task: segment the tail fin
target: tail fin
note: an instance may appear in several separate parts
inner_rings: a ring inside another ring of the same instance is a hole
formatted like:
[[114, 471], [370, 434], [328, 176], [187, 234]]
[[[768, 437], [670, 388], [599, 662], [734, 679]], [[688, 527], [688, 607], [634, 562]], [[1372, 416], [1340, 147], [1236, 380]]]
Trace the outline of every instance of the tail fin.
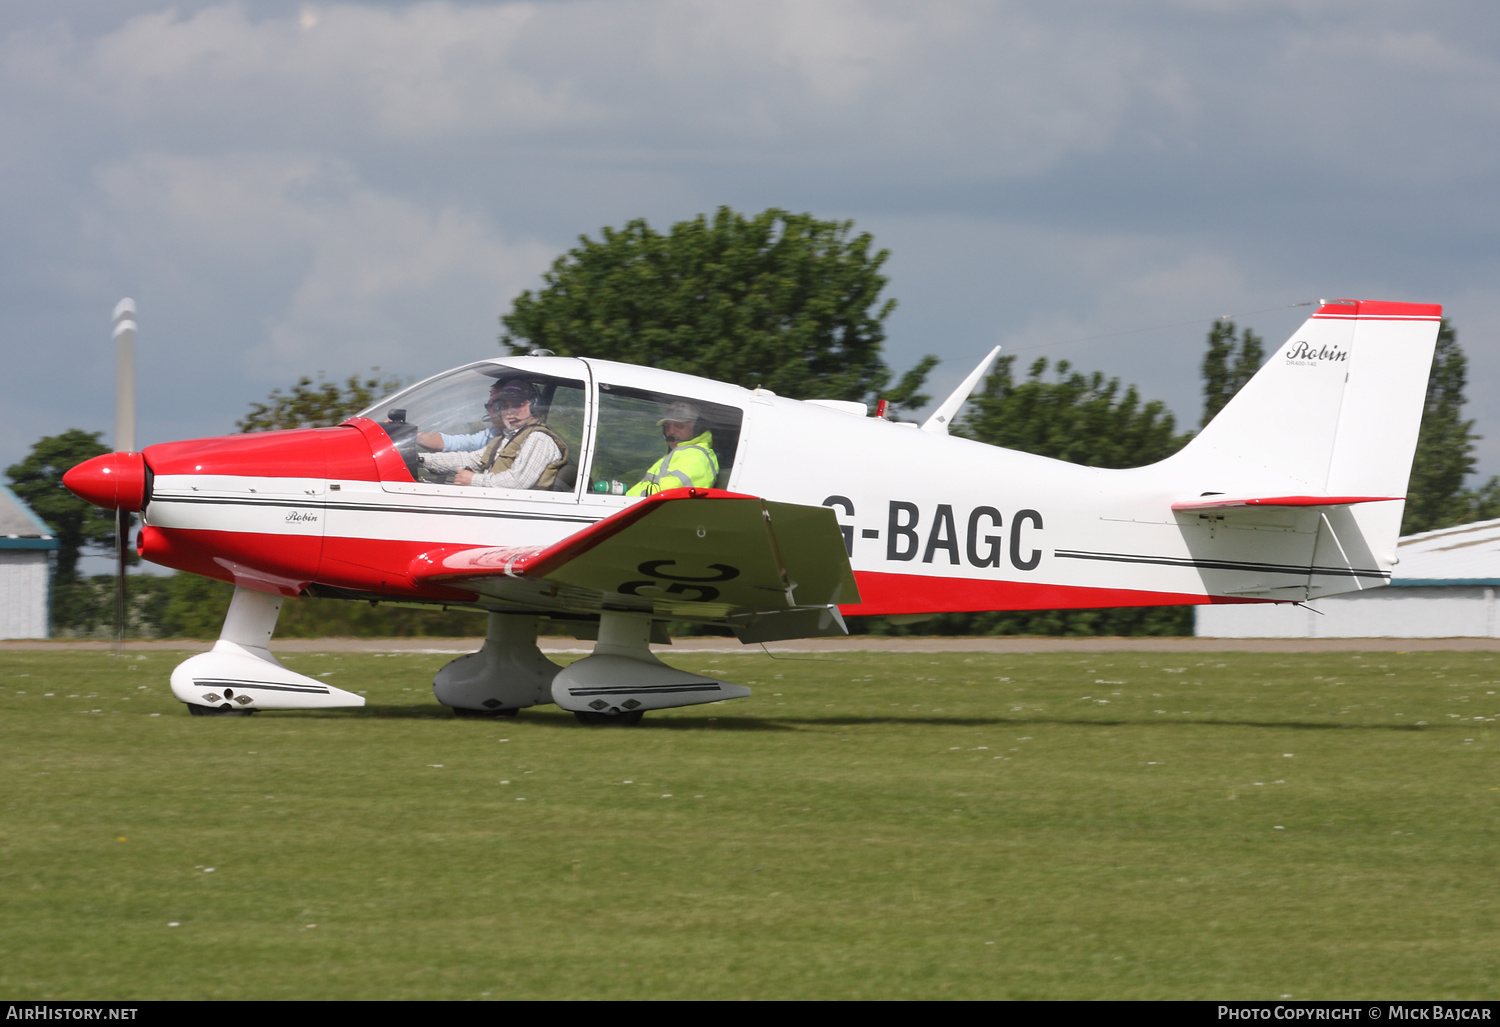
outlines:
[[[1279, 550], [1282, 564], [1307, 566], [1307, 575], [1217, 584], [1220, 594], [1276, 600], [1301, 600], [1380, 585], [1389, 581], [1425, 399], [1426, 388], [1441, 315], [1440, 306], [1362, 301], [1325, 302], [1184, 450], [1169, 460], [1174, 486], [1182, 490], [1173, 506], [1182, 524], [1207, 522], [1211, 540], [1215, 521], [1231, 519], [1254, 531], [1290, 531]], [[1283, 509], [1274, 523], [1248, 512], [1267, 507]]]
[[1405, 496], [1425, 400], [1426, 386], [1441, 316], [1440, 305], [1342, 300], [1325, 302], [1176, 458], [1192, 469], [1204, 492], [1242, 494], [1400, 498]]

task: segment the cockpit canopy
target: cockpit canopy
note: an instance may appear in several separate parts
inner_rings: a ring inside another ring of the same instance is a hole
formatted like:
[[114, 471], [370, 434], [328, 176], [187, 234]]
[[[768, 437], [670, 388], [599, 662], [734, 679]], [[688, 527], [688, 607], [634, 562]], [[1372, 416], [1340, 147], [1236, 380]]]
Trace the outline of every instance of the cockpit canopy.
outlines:
[[693, 480], [693, 485], [727, 486], [738, 447], [744, 412], [738, 407], [697, 397], [601, 381], [593, 392], [586, 361], [563, 358], [523, 358], [469, 365], [402, 390], [368, 407], [358, 415], [379, 423], [393, 441], [414, 481], [434, 485], [453, 485], [458, 465], [479, 467], [493, 456], [502, 429], [500, 403], [529, 400], [530, 414], [556, 442], [562, 465], [537, 483], [517, 487], [516, 491], [576, 492], [580, 486], [588, 492], [605, 495], [639, 495], [651, 469], [668, 452], [663, 421], [692, 418], [692, 438], [717, 466], [717, 474], [700, 470], [698, 477], [713, 476], [713, 481]]

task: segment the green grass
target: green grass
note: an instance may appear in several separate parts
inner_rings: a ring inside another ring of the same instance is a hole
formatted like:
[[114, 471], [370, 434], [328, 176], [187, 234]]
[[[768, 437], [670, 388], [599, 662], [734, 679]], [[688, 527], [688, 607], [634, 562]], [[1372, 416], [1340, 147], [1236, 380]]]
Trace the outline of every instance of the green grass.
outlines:
[[9, 999], [312, 998], [1494, 998], [1500, 988], [1500, 764], [1496, 750], [1500, 658], [1471, 653], [1276, 655], [838, 655], [796, 660], [681, 654], [672, 663], [752, 685], [752, 699], [650, 715], [639, 729], [586, 729], [549, 707], [500, 723], [456, 721], [433, 702], [427, 683], [444, 655], [295, 655], [286, 664], [370, 695], [365, 711], [193, 719], [170, 696], [165, 676], [183, 654], [153, 652], [121, 659], [84, 654], [0, 654], [0, 994]]

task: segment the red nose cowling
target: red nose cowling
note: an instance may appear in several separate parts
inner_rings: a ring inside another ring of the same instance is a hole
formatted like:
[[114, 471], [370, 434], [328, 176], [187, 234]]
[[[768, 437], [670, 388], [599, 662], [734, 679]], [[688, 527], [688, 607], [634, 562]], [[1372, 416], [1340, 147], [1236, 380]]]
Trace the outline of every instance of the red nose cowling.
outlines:
[[96, 457], [74, 467], [63, 475], [63, 484], [76, 495], [97, 506], [108, 509], [141, 510], [145, 502], [146, 468], [143, 456], [139, 453], [111, 453]]

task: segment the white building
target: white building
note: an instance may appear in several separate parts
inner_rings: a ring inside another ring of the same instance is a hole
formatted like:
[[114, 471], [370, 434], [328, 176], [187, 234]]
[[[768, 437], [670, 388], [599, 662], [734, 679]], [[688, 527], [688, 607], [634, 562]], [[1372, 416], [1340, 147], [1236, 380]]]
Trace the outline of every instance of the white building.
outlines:
[[0, 484], [0, 639], [49, 637], [49, 552], [60, 548], [50, 528], [39, 518], [9, 489]]
[[1195, 607], [1195, 636], [1226, 638], [1259, 637], [1334, 638], [1369, 637], [1500, 637], [1500, 617], [1496, 608], [1496, 592], [1500, 587], [1500, 520], [1488, 520], [1403, 537], [1398, 544], [1398, 561], [1389, 586], [1317, 599], [1303, 605], [1279, 604], [1216, 605]]

